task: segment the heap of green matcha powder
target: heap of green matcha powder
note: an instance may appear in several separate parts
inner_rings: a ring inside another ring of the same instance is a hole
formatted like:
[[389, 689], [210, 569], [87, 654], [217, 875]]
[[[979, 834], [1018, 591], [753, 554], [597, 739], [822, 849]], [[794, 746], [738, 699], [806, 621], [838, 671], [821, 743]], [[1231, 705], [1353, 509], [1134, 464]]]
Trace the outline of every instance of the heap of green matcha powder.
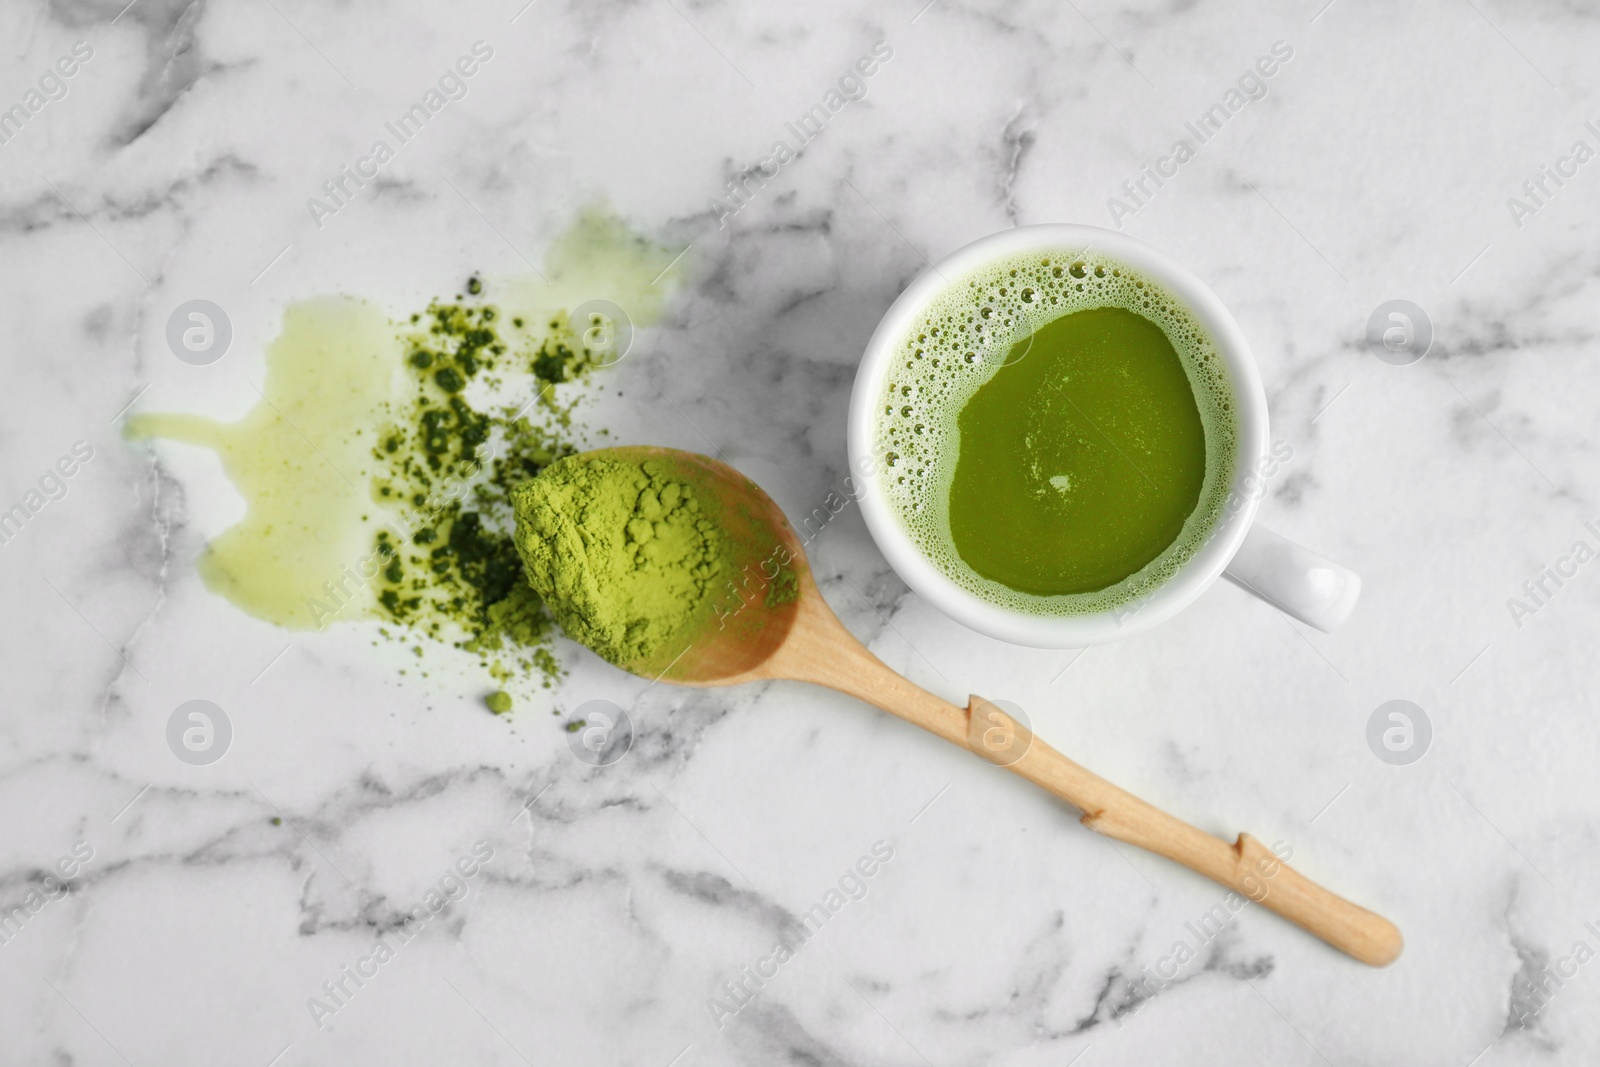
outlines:
[[728, 547], [716, 523], [702, 509], [693, 489], [660, 460], [634, 462], [605, 455], [586, 454], [559, 459], [543, 469], [537, 477], [510, 490], [516, 517], [516, 541], [531, 587], [542, 597], [565, 633], [620, 666], [655, 657], [685, 633], [703, 611], [720, 575], [731, 568], [726, 557]]

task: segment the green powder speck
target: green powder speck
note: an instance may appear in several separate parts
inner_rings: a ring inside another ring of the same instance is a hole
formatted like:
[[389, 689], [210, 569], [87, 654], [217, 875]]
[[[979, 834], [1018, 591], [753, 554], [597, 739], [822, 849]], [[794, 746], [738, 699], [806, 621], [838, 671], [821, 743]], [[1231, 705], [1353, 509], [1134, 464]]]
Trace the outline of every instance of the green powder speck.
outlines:
[[488, 694], [484, 699], [484, 703], [490, 711], [497, 715], [508, 713], [513, 708], [513, 701], [511, 695], [502, 690]]
[[769, 585], [765, 603], [768, 608], [777, 607], [795, 601], [799, 594], [798, 575], [792, 570], [785, 567], [780, 569]]
[[705, 608], [719, 576], [731, 571], [722, 532], [702, 510], [694, 490], [659, 459], [634, 462], [603, 455], [577, 455], [556, 461], [510, 494], [517, 517], [516, 541], [529, 581], [567, 634], [612, 663], [623, 665], [653, 657], [681, 636]]

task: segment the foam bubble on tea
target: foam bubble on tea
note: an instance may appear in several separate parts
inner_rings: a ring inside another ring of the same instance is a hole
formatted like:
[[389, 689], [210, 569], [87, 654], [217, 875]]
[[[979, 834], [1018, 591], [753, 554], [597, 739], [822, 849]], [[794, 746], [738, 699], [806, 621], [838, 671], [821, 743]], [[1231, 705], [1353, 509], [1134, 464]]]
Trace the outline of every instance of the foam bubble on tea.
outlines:
[[1221, 517], [1237, 461], [1238, 435], [1230, 377], [1215, 344], [1192, 311], [1165, 288], [1119, 261], [1088, 249], [1021, 253], [983, 266], [947, 285], [898, 341], [880, 401], [876, 447], [885, 460], [879, 476], [888, 503], [921, 551], [950, 579], [985, 600], [1031, 615], [1091, 614], [1124, 605], [1165, 582], [1205, 544]]

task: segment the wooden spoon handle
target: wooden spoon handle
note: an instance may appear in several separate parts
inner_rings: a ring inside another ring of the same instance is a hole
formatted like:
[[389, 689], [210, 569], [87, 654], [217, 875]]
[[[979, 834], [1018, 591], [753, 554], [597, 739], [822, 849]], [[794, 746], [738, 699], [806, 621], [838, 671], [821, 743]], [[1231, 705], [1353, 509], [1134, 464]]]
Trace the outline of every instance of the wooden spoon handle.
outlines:
[[1166, 813], [1091, 772], [1049, 746], [994, 704], [974, 695], [968, 707], [967, 747], [1080, 808], [1082, 824], [1104, 835], [1170, 858], [1280, 915], [1363, 963], [1383, 967], [1398, 957], [1404, 945], [1400, 931], [1386, 919], [1335, 894], [1298, 873], [1255, 838], [1243, 832], [1232, 845]]
[[1403, 947], [1402, 935], [1391, 922], [1330, 892], [1296, 872], [1249, 834], [1243, 834], [1231, 845], [1161, 811], [1060, 754], [992, 703], [974, 696], [964, 709], [925, 691], [885, 665], [842, 627], [806, 574], [802, 579], [801, 618], [789, 640], [759, 671], [731, 679], [786, 678], [824, 685], [857, 697], [1006, 768], [1082, 810], [1082, 824], [1105, 835], [1165, 856], [1263, 905], [1361, 962], [1382, 967], [1397, 958]]

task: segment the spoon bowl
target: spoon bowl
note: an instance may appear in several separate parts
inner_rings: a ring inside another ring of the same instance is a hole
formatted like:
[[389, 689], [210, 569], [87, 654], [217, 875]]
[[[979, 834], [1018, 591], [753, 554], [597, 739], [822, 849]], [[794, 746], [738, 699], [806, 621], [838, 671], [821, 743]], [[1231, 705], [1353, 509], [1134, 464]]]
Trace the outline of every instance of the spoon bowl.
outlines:
[[619, 665], [633, 674], [690, 686], [728, 686], [771, 675], [760, 671], [786, 643], [801, 613], [802, 603], [821, 597], [811, 579], [800, 542], [778, 505], [760, 488], [729, 464], [700, 454], [652, 446], [622, 446], [593, 451], [584, 455], [633, 463], [653, 462], [667, 466], [672, 478], [689, 485], [702, 510], [718, 525], [731, 556], [732, 573], [718, 578], [719, 585], [684, 628], [687, 636], [651, 656]]

